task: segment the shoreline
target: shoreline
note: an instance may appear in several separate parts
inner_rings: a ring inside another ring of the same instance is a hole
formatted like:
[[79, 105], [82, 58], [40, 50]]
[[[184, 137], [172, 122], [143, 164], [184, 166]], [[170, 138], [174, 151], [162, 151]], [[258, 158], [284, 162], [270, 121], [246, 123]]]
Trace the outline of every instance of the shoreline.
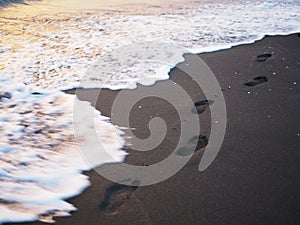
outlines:
[[[197, 169], [204, 150], [196, 151], [186, 166], [173, 177], [161, 183], [145, 187], [132, 188], [116, 185], [92, 171], [85, 173], [90, 177], [92, 185], [80, 195], [69, 200], [78, 210], [71, 217], [55, 218], [57, 225], [83, 224], [182, 224], [295, 224], [300, 216], [297, 207], [300, 201], [297, 191], [299, 184], [299, 167], [300, 157], [297, 151], [300, 141], [299, 119], [300, 101], [300, 77], [300, 38], [298, 33], [285, 36], [268, 36], [252, 44], [239, 45], [228, 49], [199, 55], [213, 71], [222, 88], [227, 107], [228, 125], [227, 132], [221, 150], [213, 164], [201, 174]], [[168, 136], [158, 148], [145, 154], [125, 149], [130, 153], [124, 162], [135, 165], [150, 164], [161, 160], [168, 156], [179, 136], [178, 119], [170, 106], [163, 101], [149, 99], [141, 103], [143, 111], [139, 111], [137, 105], [133, 110], [133, 125], [136, 129], [136, 135], [142, 138], [150, 134], [146, 128], [150, 117], [158, 113], [168, 123]], [[170, 79], [185, 89], [194, 102], [206, 100], [199, 87], [188, 76], [175, 67], [170, 73]], [[120, 91], [102, 90], [99, 102], [96, 107], [104, 116], [109, 116], [112, 102]], [[208, 108], [199, 114], [202, 135], [208, 137], [210, 132], [210, 114]], [[97, 90], [79, 90], [79, 99], [88, 100]], [[261, 54], [271, 54], [263, 61], [258, 61]], [[41, 225], [45, 223], [34, 222], [21, 224]], [[256, 81], [255, 77], [266, 77], [266, 80]], [[138, 84], [138, 88], [152, 88], [142, 86]], [[159, 81], [154, 85], [158, 85], [165, 81]], [[124, 90], [132, 93], [136, 90]]]

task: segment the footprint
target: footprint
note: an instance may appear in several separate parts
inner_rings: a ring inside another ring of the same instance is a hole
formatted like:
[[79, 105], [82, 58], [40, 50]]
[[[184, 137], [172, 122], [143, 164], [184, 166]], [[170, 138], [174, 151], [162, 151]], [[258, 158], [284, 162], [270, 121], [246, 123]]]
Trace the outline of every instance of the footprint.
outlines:
[[205, 111], [206, 111], [207, 108], [209, 108], [209, 106], [213, 104], [213, 101], [211, 100], [203, 100], [201, 101], [195, 102], [194, 106], [195, 106], [192, 111], [194, 113], [201, 114]]
[[265, 76], [258, 76], [254, 78], [252, 79], [254, 80], [244, 83], [242, 83], [246, 86], [252, 86], [250, 87], [254, 86], [264, 83], [268, 81], [268, 78]]
[[[119, 184], [114, 184], [106, 190], [105, 198], [104, 200], [100, 205], [100, 209], [105, 213], [110, 215], [114, 215], [118, 213], [122, 210], [126, 203], [131, 197], [133, 193], [137, 190], [138, 186], [130, 186]], [[140, 182], [136, 182], [137, 185]]]
[[[177, 152], [178, 155], [183, 156], [187, 156], [192, 154], [197, 151], [198, 151], [203, 148], [207, 146], [208, 142], [208, 138], [204, 135], [198, 135], [200, 136], [196, 136], [190, 139], [188, 143], [185, 147], [180, 148]], [[196, 148], [195, 146], [196, 144]]]
[[257, 62], [264, 62], [269, 58], [273, 55], [272, 54], [266, 53], [264, 54], [258, 55], [257, 58]]

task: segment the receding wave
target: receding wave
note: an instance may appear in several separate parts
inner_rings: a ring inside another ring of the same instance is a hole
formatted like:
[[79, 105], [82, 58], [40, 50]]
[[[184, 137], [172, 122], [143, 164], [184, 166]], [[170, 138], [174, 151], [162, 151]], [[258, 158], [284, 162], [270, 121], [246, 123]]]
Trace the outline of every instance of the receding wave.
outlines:
[[[64, 200], [82, 192], [89, 184], [88, 177], [80, 173], [85, 170], [89, 170], [95, 166], [110, 162], [122, 162], [126, 154], [121, 150], [123, 143], [120, 131], [110, 123], [108, 119], [95, 112], [94, 116], [95, 124], [87, 124], [84, 111], [93, 109], [89, 103], [80, 101], [74, 96], [65, 94], [61, 92], [47, 92], [36, 90], [24, 85], [13, 82], [6, 76], [0, 73], [0, 129], [1, 133], [0, 152], [0, 225], [4, 222], [14, 222], [39, 220], [46, 222], [53, 222], [52, 216], [66, 216], [77, 208]], [[94, 165], [87, 164], [83, 159], [77, 142], [78, 138], [87, 145], [90, 150], [94, 149], [99, 157], [95, 161]], [[95, 126], [101, 145], [97, 145], [87, 139]], [[76, 119], [73, 116], [73, 106], [75, 101], [81, 110]], [[79, 133], [74, 134], [74, 124], [79, 127]]]
[[[169, 14], [151, 15], [122, 15], [111, 13], [107, 15], [91, 14], [82, 14], [75, 16], [63, 15], [55, 17], [25, 18], [21, 25], [13, 21], [3, 21], [7, 24], [16, 24], [12, 30], [2, 30], [2, 34], [13, 35], [15, 43], [0, 46], [0, 67], [4, 73], [9, 75], [15, 80], [41, 88], [50, 90], [77, 87], [86, 73], [87, 68], [91, 67], [96, 60], [103, 59], [110, 63], [103, 64], [103, 70], [110, 71], [113, 66], [113, 60], [109, 58], [114, 49], [133, 43], [144, 42], [160, 42], [169, 43], [194, 53], [219, 50], [245, 43], [250, 43], [260, 39], [266, 35], [287, 34], [300, 31], [300, 20], [298, 14], [300, 10], [300, 3], [296, 1], [241, 1], [227, 2], [225, 3], [209, 3], [183, 7]], [[163, 69], [156, 63], [147, 62], [147, 64], [151, 70], [141, 70], [129, 66], [120, 72], [104, 74], [100, 73], [90, 78], [92, 82], [84, 82], [90, 87], [104, 87], [102, 82], [96, 82], [103, 77], [109, 77], [104, 86], [113, 89], [119, 89], [129, 87], [135, 87], [136, 83], [146, 84], [148, 79], [152, 85], [154, 81], [168, 78], [168, 70]], [[183, 51], [166, 53], [166, 62], [170, 62], [170, 57], [174, 59], [181, 59]], [[141, 63], [138, 57], [130, 63], [135, 66]], [[169, 66], [169, 70], [179, 62], [175, 60]], [[162, 47], [161, 51], [166, 51]]]

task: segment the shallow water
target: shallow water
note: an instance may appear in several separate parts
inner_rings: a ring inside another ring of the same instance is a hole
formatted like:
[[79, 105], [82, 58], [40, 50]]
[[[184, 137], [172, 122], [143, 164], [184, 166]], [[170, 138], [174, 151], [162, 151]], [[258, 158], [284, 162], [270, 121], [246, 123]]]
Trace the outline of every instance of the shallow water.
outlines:
[[[0, 128], [1, 132], [0, 151], [0, 224], [5, 221], [15, 222], [22, 221], [40, 220], [51, 222], [53, 215], [66, 216], [76, 208], [64, 200], [80, 193], [89, 185], [88, 177], [81, 174], [83, 170], [88, 170], [98, 165], [109, 162], [122, 162], [126, 153], [120, 150], [124, 144], [120, 130], [109, 123], [108, 119], [97, 113], [89, 103], [80, 101], [75, 96], [65, 94], [61, 92], [50, 92], [38, 91], [22, 84], [17, 84], [3, 74], [0, 74]], [[79, 138], [95, 155], [97, 160], [94, 164], [85, 161], [81, 154], [83, 153], [78, 144]], [[86, 112], [94, 112], [94, 124], [87, 123]], [[97, 144], [91, 139], [94, 129], [98, 132], [97, 140], [102, 144]], [[74, 101], [81, 111], [74, 118], [73, 113]], [[51, 216], [39, 216], [49, 212], [51, 212]], [[77, 134], [74, 133], [74, 126], [77, 126]]]
[[[52, 11], [37, 17], [23, 16], [22, 18], [5, 16], [0, 20], [2, 37], [0, 49], [0, 64], [3, 72], [18, 81], [45, 89], [65, 89], [79, 86], [88, 87], [107, 87], [112, 89], [129, 88], [134, 88], [136, 83], [141, 83], [147, 85], [153, 84], [156, 80], [167, 79], [169, 70], [182, 60], [182, 54], [189, 51], [193, 53], [197, 53], [228, 48], [243, 43], [250, 43], [261, 38], [265, 35], [287, 34], [300, 31], [298, 14], [300, 10], [299, 1], [269, 1], [265, 2], [241, 1], [211, 2], [205, 3], [201, 1], [184, 5], [174, 4], [170, 13], [170, 8], [156, 8], [156, 12], [149, 12], [136, 8], [135, 13], [123, 11], [119, 12], [111, 11], [106, 13], [93, 11], [85, 12], [80, 12], [57, 13]], [[119, 53], [117, 49], [141, 42], [154, 43], [165, 43], [172, 44], [175, 48], [164, 49], [163, 44], [161, 49], [153, 50], [158, 53], [151, 52], [152, 58], [143, 56], [148, 53], [144, 47], [137, 49], [130, 61], [119, 67], [117, 62], [124, 52]], [[101, 66], [97, 68], [96, 77], [85, 77], [87, 70], [99, 59]], [[119, 55], [112, 56], [111, 52], [118, 52]], [[148, 69], [143, 69], [146, 62]], [[17, 70], [22, 76], [16, 75]], [[142, 61], [139, 58], [148, 58]], [[164, 54], [167, 50], [169, 54]]]
[[[7, 221], [16, 222], [20, 221], [41, 220], [50, 222], [53, 215], [66, 215], [76, 208], [64, 200], [79, 193], [89, 185], [88, 178], [80, 173], [102, 163], [123, 161], [126, 152], [120, 151], [124, 143], [120, 130], [111, 124], [109, 120], [95, 112], [95, 119], [104, 148], [109, 148], [111, 158], [103, 156], [95, 165], [87, 165], [81, 157], [73, 129], [73, 107], [76, 97], [64, 94], [58, 90], [76, 87], [105, 87], [113, 89], [135, 88], [136, 84], [151, 85], [157, 80], [168, 79], [168, 71], [183, 59], [182, 55], [188, 52], [197, 53], [229, 48], [235, 45], [253, 42], [267, 35], [285, 34], [300, 32], [299, 20], [300, 1], [178, 1], [109, 1], [67, 1], [50, 0], [46, 1], [27, 1], [28, 5], [19, 4], [0, 9], [0, 92], [3, 96], [0, 101], [0, 128], [1, 132], [0, 147], [0, 222]], [[84, 128], [80, 138], [87, 141], [94, 124], [86, 124], [84, 111], [75, 122]], [[93, 110], [89, 103], [79, 102], [82, 109]], [[32, 198], [32, 192], [37, 193], [37, 198]], [[96, 145], [92, 142], [88, 142], [92, 146]]]

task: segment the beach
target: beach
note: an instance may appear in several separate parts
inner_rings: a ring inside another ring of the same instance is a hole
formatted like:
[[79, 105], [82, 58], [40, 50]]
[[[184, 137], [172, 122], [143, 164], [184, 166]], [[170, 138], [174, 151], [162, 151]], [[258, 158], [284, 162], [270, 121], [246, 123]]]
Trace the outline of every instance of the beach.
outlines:
[[[94, 171], [86, 173], [93, 184], [79, 196], [68, 200], [79, 209], [71, 217], [55, 218], [57, 224], [150, 224], [247, 224], [296, 224], [299, 219], [299, 156], [300, 132], [299, 127], [300, 91], [299, 87], [300, 61], [300, 38], [298, 34], [284, 36], [267, 37], [253, 44], [242, 45], [226, 50], [209, 53], [199, 54], [215, 74], [221, 86], [226, 101], [228, 121], [225, 138], [218, 156], [209, 168], [202, 173], [197, 170], [204, 149], [195, 152], [184, 168], [170, 179], [154, 185], [143, 187], [125, 187], [107, 180]], [[156, 99], [148, 99], [145, 103], [141, 103], [144, 113], [137, 113], [138, 108], [132, 110], [135, 118], [136, 135], [142, 137], [147, 135], [142, 128], [146, 126], [145, 121], [149, 121], [149, 115], [159, 113], [162, 118], [167, 118], [167, 123], [173, 130], [159, 147], [147, 153], [141, 153], [128, 150], [129, 154], [124, 162], [136, 165], [153, 163], [166, 157], [179, 137], [175, 134], [179, 128], [171, 107]], [[190, 78], [176, 68], [170, 72], [170, 79], [185, 88], [195, 102], [206, 99]], [[101, 94], [104, 101], [95, 106], [105, 115], [110, 117], [110, 107], [118, 91], [102, 90]], [[210, 114], [208, 108], [199, 114], [201, 125], [201, 134], [209, 137], [210, 129]], [[77, 93], [80, 99], [87, 100], [97, 90], [79, 90]], [[266, 76], [268, 81], [249, 86], [245, 85], [258, 76]], [[263, 62], [258, 61], [257, 56], [265, 53], [272, 55]], [[44, 224], [39, 222], [23, 224]]]
[[300, 51], [299, 2], [292, 0], [264, 1], [200, 0], [147, 1], [143, 0], [111, 1], [90, 0], [86, 2], [76, 0], [0, 1], [0, 224], [37, 224], [55, 223], [59, 225], [112, 224], [166, 224], [210, 224], [296, 224], [299, 219], [299, 165], [300, 124], [299, 120], [300, 98]]

